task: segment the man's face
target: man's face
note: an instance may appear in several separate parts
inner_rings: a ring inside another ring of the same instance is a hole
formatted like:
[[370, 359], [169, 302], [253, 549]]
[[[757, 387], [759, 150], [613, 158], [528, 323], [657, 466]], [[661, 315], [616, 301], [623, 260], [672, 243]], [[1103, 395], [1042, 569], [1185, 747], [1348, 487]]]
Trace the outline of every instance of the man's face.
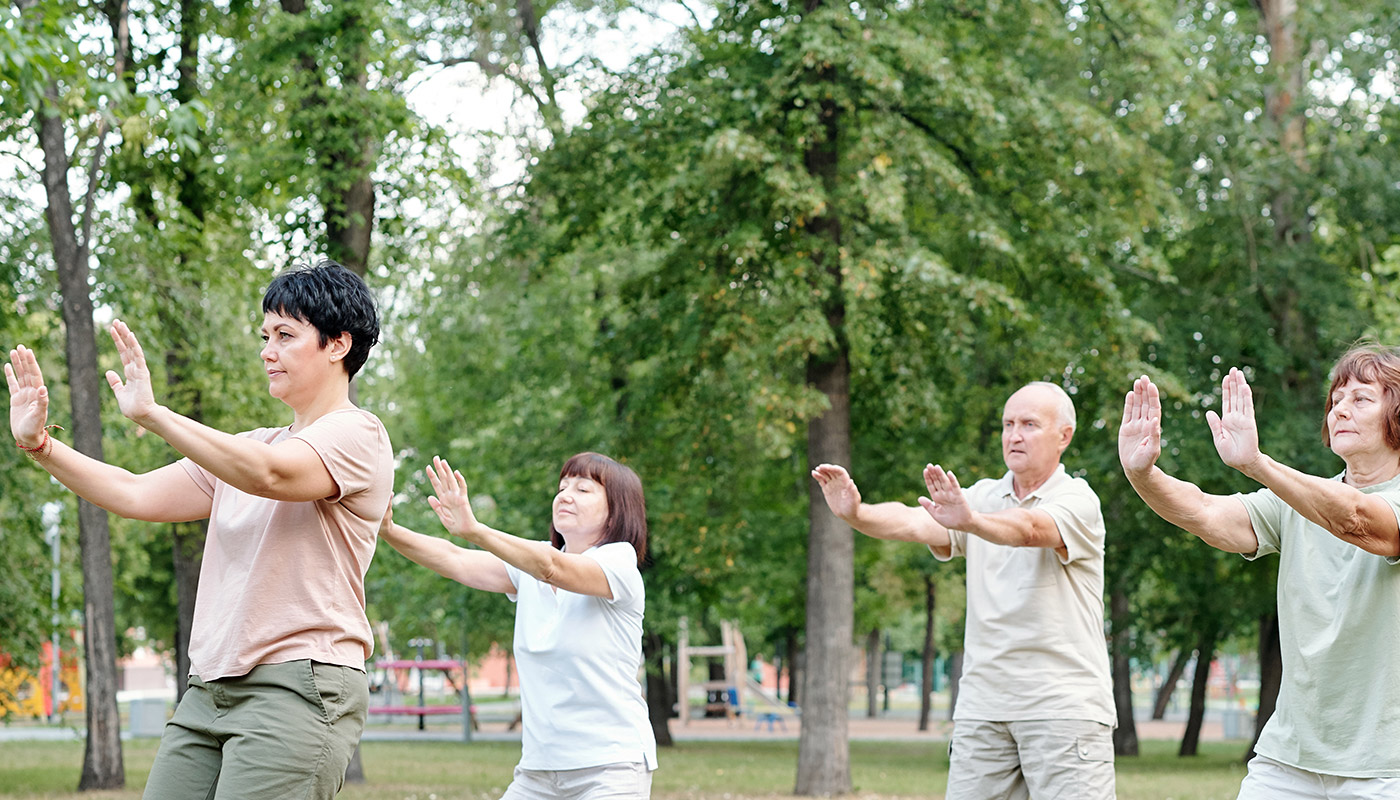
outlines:
[[1013, 474], [1043, 477], [1053, 470], [1071, 434], [1070, 429], [1059, 418], [1056, 395], [1045, 387], [1029, 386], [1016, 391], [1008, 400], [1004, 408], [1002, 423], [1002, 446], [1004, 462]]

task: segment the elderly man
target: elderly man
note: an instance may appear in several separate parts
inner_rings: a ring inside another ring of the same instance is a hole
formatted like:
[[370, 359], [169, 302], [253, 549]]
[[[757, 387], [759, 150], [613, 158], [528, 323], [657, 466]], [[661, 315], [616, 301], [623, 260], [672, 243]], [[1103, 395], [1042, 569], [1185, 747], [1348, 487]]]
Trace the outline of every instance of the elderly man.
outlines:
[[1110, 800], [1115, 796], [1112, 733], [1115, 717], [1103, 623], [1104, 525], [1098, 498], [1083, 479], [1071, 477], [1059, 461], [1075, 430], [1074, 405], [1062, 388], [1039, 381], [1017, 390], [1005, 404], [1002, 422], [1002, 455], [1008, 471], [1001, 479], [983, 479], [964, 492], [953, 472], [928, 464], [923, 473], [929, 496], [919, 498], [922, 508], [891, 502], [867, 504], [843, 467], [823, 464], [812, 471], [832, 512], [866, 536], [925, 544], [940, 562], [961, 555], [967, 557], [967, 611], [964, 670], [955, 717], [946, 800], [1006, 800], [1012, 798], [1073, 798], [1077, 800]]

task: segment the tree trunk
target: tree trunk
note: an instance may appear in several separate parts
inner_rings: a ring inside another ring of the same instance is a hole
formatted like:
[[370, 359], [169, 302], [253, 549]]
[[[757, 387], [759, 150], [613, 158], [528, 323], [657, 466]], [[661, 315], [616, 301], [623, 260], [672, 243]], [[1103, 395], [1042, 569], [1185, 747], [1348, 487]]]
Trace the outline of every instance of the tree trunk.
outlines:
[[[99, 377], [90, 285], [88, 230], [84, 225], [84, 240], [80, 243], [68, 183], [69, 162], [65, 127], [56, 110], [63, 106], [55, 83], [45, 88], [46, 105], [36, 113], [40, 145], [44, 155], [42, 175], [47, 202], [45, 210], [61, 292], [74, 448], [93, 459], [103, 460]], [[125, 785], [118, 710], [113, 577], [107, 512], [81, 499], [78, 503], [79, 538], [84, 586], [84, 646], [87, 676], [86, 718], [87, 734], [79, 791], [117, 789]], [[115, 73], [119, 79], [124, 72], [126, 20], [124, 3], [106, 9], [116, 43]], [[100, 125], [89, 171], [92, 184], [102, 167], [105, 125]], [[96, 201], [92, 189], [84, 200], [89, 213]]]
[[926, 599], [924, 638], [921, 659], [920, 715], [917, 731], [926, 732], [929, 728], [934, 680], [933, 672], [936, 656], [935, 623], [936, 599], [936, 585], [932, 576], [925, 575], [924, 579]]
[[879, 689], [882, 682], [880, 666], [881, 652], [880, 630], [876, 628], [867, 635], [866, 646], [866, 666], [867, 718], [877, 718], [879, 714]]
[[644, 660], [646, 667], [646, 694], [649, 718], [657, 745], [661, 747], [669, 747], [675, 745], [669, 730], [669, 721], [674, 702], [665, 668], [665, 657], [668, 648], [665, 641], [659, 634], [649, 630], [644, 635], [642, 640]]
[[1139, 747], [1133, 712], [1131, 685], [1131, 664], [1129, 654], [1130, 643], [1129, 634], [1129, 601], [1126, 591], [1119, 587], [1111, 593], [1110, 603], [1112, 627], [1112, 662], [1114, 697], [1117, 722], [1113, 735], [1115, 754], [1122, 756], [1135, 756], [1139, 754]]
[[[848, 735], [849, 670], [853, 631], [853, 542], [851, 529], [829, 511], [817, 482], [808, 480], [809, 522], [805, 681], [795, 794], [809, 796], [829, 796], [851, 792]], [[829, 410], [808, 422], [807, 439], [808, 470], [824, 463], [851, 464], [849, 343], [845, 328], [845, 307], [841, 259], [842, 223], [835, 211], [838, 189], [840, 110], [828, 91], [818, 104], [820, 131], [813, 134], [804, 156], [805, 169], [818, 182], [826, 196], [826, 213], [809, 221], [814, 272], [819, 277], [823, 311], [834, 341], [827, 350], [808, 356], [806, 383], [826, 398]], [[813, 68], [808, 77], [813, 86], [831, 85], [836, 79], [830, 64]], [[822, 5], [822, 0], [805, 0], [808, 14]]]
[[1192, 650], [1182, 647], [1179, 651], [1162, 685], [1158, 690], [1155, 700], [1152, 719], [1157, 720], [1163, 719], [1172, 696], [1190, 658]]
[[803, 652], [798, 646], [796, 632], [789, 629], [785, 638], [785, 648], [788, 678], [787, 699], [789, 706], [794, 707], [800, 706], [801, 696], [799, 690], [804, 677], [802, 668]]
[[1193, 676], [1190, 713], [1179, 751], [1179, 756], [1192, 756], [1197, 754], [1200, 734], [1205, 711], [1208, 678], [1216, 640], [1216, 631], [1209, 631], [1201, 634], [1197, 650], [1197, 661]]
[[[809, 537], [805, 660], [796, 795], [827, 796], [847, 793], [851, 790], [848, 737], [848, 715], [850, 658], [853, 629], [853, 541], [851, 529], [830, 513], [815, 481], [809, 482]], [[823, 463], [850, 464], [848, 365], [844, 351], [831, 363], [815, 362], [809, 368], [809, 381], [829, 399], [832, 408], [808, 424], [808, 469]]]
[[1265, 725], [1276, 709], [1278, 695], [1281, 687], [1282, 667], [1279, 624], [1277, 612], [1260, 617], [1259, 652], [1261, 679], [1259, 705], [1256, 720], [1256, 728], [1249, 748], [1244, 759], [1246, 763], [1255, 755], [1255, 748]]

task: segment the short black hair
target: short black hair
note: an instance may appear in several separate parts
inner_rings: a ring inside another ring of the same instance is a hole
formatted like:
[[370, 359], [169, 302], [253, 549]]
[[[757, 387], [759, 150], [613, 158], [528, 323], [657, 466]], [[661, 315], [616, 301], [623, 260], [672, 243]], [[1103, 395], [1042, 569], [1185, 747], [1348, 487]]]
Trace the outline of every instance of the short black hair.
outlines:
[[354, 272], [334, 260], [326, 259], [311, 265], [296, 265], [277, 275], [266, 290], [262, 305], [263, 313], [273, 312], [311, 324], [318, 330], [322, 349], [334, 338], [347, 331], [353, 340], [351, 346], [342, 363], [352, 379], [366, 361], [370, 350], [379, 340], [379, 314], [373, 296], [365, 282]]

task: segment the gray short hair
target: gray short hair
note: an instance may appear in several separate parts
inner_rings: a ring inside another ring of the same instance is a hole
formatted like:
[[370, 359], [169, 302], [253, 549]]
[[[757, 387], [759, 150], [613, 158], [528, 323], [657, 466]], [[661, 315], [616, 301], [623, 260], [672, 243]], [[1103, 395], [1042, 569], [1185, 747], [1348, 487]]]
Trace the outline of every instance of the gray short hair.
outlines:
[[1077, 420], [1075, 408], [1071, 398], [1064, 388], [1057, 384], [1045, 381], [1034, 381], [1026, 384], [1026, 387], [1042, 387], [1051, 390], [1056, 396], [1056, 401], [1058, 415], [1061, 425], [1068, 425], [1073, 432], [1077, 426]]

